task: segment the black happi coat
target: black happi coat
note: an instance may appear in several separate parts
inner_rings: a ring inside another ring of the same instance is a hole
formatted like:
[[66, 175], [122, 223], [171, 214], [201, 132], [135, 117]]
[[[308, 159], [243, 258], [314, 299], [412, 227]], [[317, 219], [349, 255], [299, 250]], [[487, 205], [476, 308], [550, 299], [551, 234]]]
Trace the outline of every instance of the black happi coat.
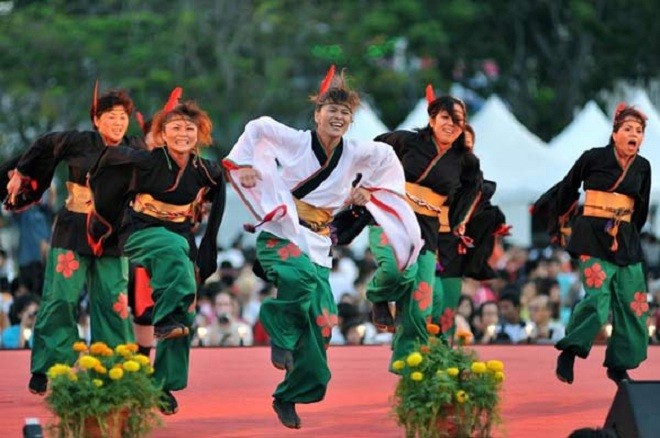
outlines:
[[[403, 166], [406, 181], [430, 188], [436, 193], [447, 197], [446, 205], [450, 205], [450, 224], [452, 228], [464, 222], [479, 194], [481, 183], [481, 175], [478, 159], [461, 146], [456, 144], [444, 152], [439, 152], [431, 136], [425, 131], [405, 131], [401, 130], [380, 135], [374, 140], [387, 143], [393, 147]], [[441, 262], [452, 253], [456, 253], [457, 239], [452, 233], [442, 233], [438, 239], [439, 222], [437, 217], [416, 214], [425, 243], [424, 250], [437, 251]], [[443, 234], [447, 234], [445, 239]]]
[[[65, 131], [46, 134], [38, 139], [33, 144], [20, 158], [12, 160], [2, 166], [3, 180], [6, 176], [5, 168], [15, 168], [23, 175], [31, 179], [34, 183], [23, 195], [23, 207], [39, 200], [44, 192], [49, 188], [57, 165], [61, 162], [65, 162], [69, 169], [67, 180], [82, 186], [86, 186], [88, 172], [97, 160], [106, 146], [100, 134], [96, 131]], [[53, 247], [71, 249], [81, 255], [89, 256], [93, 254], [86, 237], [86, 214], [72, 212], [63, 207], [56, 215], [51, 243]], [[126, 137], [122, 141], [121, 146], [132, 149], [144, 149], [144, 143], [140, 138]], [[121, 253], [111, 236], [104, 255], [117, 256]], [[6, 196], [6, 181], [0, 181], [3, 187], [2, 195]]]
[[561, 216], [570, 214], [575, 211], [579, 197], [579, 189], [613, 192], [629, 196], [635, 201], [631, 222], [620, 222], [617, 236], [618, 248], [615, 252], [610, 249], [614, 238], [606, 231], [611, 219], [576, 215], [571, 224], [573, 230], [566, 249], [575, 257], [586, 255], [596, 257], [623, 266], [640, 262], [643, 258], [639, 234], [648, 216], [651, 184], [651, 168], [648, 160], [638, 155], [628, 164], [627, 169], [623, 169], [616, 158], [614, 147], [611, 143], [607, 146], [588, 150], [577, 160], [564, 179], [549, 190], [534, 204], [533, 212], [546, 221], [549, 234], [555, 238], [559, 233], [559, 220]]
[[[164, 146], [150, 151], [137, 151], [126, 148], [107, 148], [90, 174], [90, 185], [93, 191], [96, 214], [102, 218], [102, 222], [115, 228], [119, 227], [119, 239], [122, 246], [131, 233], [148, 227], [161, 226], [186, 238], [190, 244], [191, 252], [190, 257], [200, 269], [200, 275], [202, 282], [217, 269], [217, 236], [225, 204], [226, 189], [222, 169], [219, 164], [199, 157], [193, 154], [184, 168], [179, 168]], [[175, 205], [185, 205], [195, 201], [200, 190], [205, 188], [209, 190], [204, 194], [203, 201], [213, 202], [204, 236], [198, 251], [196, 246], [192, 228], [194, 224], [191, 219], [178, 223], [160, 219], [134, 211], [130, 204], [137, 193], [149, 194], [158, 201]], [[91, 222], [90, 233], [96, 238], [103, 232], [99, 222]], [[104, 180], [111, 176], [118, 183], [111, 185], [105, 185]]]

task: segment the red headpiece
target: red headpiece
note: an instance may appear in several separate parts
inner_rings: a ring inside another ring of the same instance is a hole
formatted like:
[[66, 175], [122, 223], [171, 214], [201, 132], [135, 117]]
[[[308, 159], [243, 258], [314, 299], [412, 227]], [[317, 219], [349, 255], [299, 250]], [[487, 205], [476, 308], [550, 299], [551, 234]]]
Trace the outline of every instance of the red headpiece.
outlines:
[[321, 84], [319, 91], [319, 96], [320, 96], [327, 92], [329, 89], [335, 74], [335, 66], [333, 63], [329, 69], [324, 79]]
[[425, 91], [425, 96], [427, 103], [427, 105], [429, 105], [434, 101], [436, 100], [435, 94], [433, 88], [431, 84], [428, 84]]
[[99, 83], [98, 79], [96, 79], [93, 91], [92, 109], [93, 115], [91, 116], [95, 117], [96, 115], [98, 103], [98, 97]]
[[628, 105], [624, 102], [621, 102], [617, 104], [617, 105], [614, 112], [613, 120], [616, 121], [616, 120], [619, 115]]
[[166, 103], [163, 108], [164, 113], [168, 113], [174, 109], [178, 105], [180, 97], [181, 97], [183, 90], [182, 88], [177, 86], [172, 91]]

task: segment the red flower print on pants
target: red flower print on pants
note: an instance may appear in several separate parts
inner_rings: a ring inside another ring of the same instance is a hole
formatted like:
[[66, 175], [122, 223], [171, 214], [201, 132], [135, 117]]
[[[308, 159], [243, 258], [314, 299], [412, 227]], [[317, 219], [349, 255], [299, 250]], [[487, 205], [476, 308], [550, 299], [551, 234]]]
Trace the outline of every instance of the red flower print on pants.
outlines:
[[603, 282], [606, 278], [606, 274], [599, 263], [595, 263], [590, 267], [585, 268], [584, 273], [585, 281], [587, 286], [593, 288], [598, 288], [602, 286]]
[[286, 260], [290, 257], [295, 258], [301, 256], [301, 251], [294, 243], [290, 243], [283, 247], [278, 250], [278, 255], [282, 261]]
[[418, 287], [413, 294], [413, 298], [418, 304], [419, 308], [423, 311], [427, 309], [432, 303], [432, 296], [433, 292], [430, 286], [427, 282], [421, 282]]
[[56, 272], [62, 273], [63, 276], [68, 279], [79, 267], [79, 263], [76, 259], [73, 251], [68, 251], [65, 253], [57, 255], [57, 261]]
[[127, 319], [129, 311], [128, 310], [128, 299], [127, 294], [121, 292], [118, 296], [117, 301], [113, 305], [113, 310], [123, 319]]
[[274, 248], [279, 242], [279, 240], [274, 238], [269, 238], [266, 244], [267, 249], [268, 248]]
[[453, 327], [454, 323], [455, 315], [454, 311], [450, 308], [446, 308], [444, 312], [440, 318], [440, 324], [442, 333], [446, 333]]
[[333, 327], [338, 324], [338, 317], [336, 314], [332, 314], [326, 309], [322, 309], [322, 314], [317, 316], [316, 321], [317, 325], [321, 328], [321, 332], [323, 337], [330, 337]]
[[635, 292], [633, 301], [631, 302], [630, 306], [633, 311], [637, 316], [637, 317], [641, 317], [643, 314], [649, 310], [649, 306], [647, 301], [647, 297], [645, 292]]
[[383, 231], [380, 236], [380, 246], [384, 247], [388, 245], [389, 243], [389, 241], [386, 234]]
[[590, 256], [588, 255], [580, 255], [579, 259], [581, 262], [585, 262], [589, 260], [590, 258]]

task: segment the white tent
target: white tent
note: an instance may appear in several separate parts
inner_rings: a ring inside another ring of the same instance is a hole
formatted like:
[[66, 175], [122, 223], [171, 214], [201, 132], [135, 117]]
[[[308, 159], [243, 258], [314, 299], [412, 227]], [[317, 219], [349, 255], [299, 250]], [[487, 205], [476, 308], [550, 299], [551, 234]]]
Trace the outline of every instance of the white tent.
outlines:
[[579, 157], [583, 152], [591, 148], [604, 146], [608, 143], [611, 132], [611, 122], [594, 101], [589, 101], [575, 117], [571, 123], [564, 128], [564, 130], [551, 140], [548, 144], [555, 155], [564, 162], [564, 169], [565, 173]]
[[417, 128], [423, 128], [428, 124], [429, 118], [427, 110], [428, 103], [425, 98], [419, 100], [412, 111], [408, 115], [404, 121], [399, 125], [397, 126], [397, 130], [413, 130]]
[[514, 243], [527, 246], [531, 243], [531, 220], [527, 207], [541, 194], [548, 189], [562, 177], [565, 170], [560, 161], [542, 140], [527, 130], [508, 110], [500, 98], [492, 95], [486, 102], [483, 107], [471, 121], [476, 133], [475, 153], [480, 159], [484, 178], [497, 182], [497, 190], [493, 202], [501, 207], [507, 217], [507, 222], [514, 226], [510, 240]]
[[389, 131], [389, 130], [378, 117], [375, 112], [369, 104], [363, 101], [358, 109], [355, 113], [353, 122], [346, 134], [346, 137], [359, 140], [371, 140], [378, 135]]
[[[652, 167], [660, 162], [660, 116], [654, 106], [651, 102], [647, 93], [642, 89], [637, 88], [630, 91], [627, 95], [627, 102], [644, 112], [648, 118], [646, 125], [645, 136], [640, 151], [640, 155], [646, 158], [650, 161]], [[652, 190], [655, 203], [660, 203], [660, 172], [656, 171], [652, 173]]]

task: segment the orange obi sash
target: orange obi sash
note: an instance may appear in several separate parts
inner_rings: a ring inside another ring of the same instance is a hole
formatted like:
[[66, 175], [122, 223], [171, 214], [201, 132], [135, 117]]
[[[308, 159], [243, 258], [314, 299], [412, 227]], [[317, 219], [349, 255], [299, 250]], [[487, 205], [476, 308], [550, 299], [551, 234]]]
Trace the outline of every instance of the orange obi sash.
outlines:
[[86, 186], [85, 186], [68, 181], [66, 183], [66, 188], [68, 193], [68, 197], [65, 201], [65, 208], [72, 212], [86, 214], [92, 210], [93, 202], [91, 190]]
[[594, 190], [587, 190], [583, 215], [593, 217], [605, 218], [613, 220], [613, 223], [607, 227], [607, 231], [614, 239], [612, 244], [610, 250], [614, 252], [618, 249], [618, 243], [616, 237], [618, 233], [619, 224], [622, 222], [630, 222], [634, 208], [634, 199], [628, 196], [614, 192], [606, 192]]
[[136, 195], [132, 205], [134, 211], [162, 220], [178, 223], [182, 223], [194, 216], [194, 202], [183, 205], [178, 205], [170, 204], [154, 199], [150, 194], [140, 193]]
[[449, 206], [444, 205], [448, 197], [436, 193], [432, 189], [414, 183], [406, 182], [406, 193], [408, 202], [412, 209], [417, 213], [426, 216], [437, 216], [440, 224], [439, 228], [439, 232], [443, 233], [451, 231], [449, 220]]
[[297, 213], [301, 224], [320, 235], [327, 236], [331, 235], [329, 226], [333, 219], [332, 210], [316, 207], [294, 197]]

